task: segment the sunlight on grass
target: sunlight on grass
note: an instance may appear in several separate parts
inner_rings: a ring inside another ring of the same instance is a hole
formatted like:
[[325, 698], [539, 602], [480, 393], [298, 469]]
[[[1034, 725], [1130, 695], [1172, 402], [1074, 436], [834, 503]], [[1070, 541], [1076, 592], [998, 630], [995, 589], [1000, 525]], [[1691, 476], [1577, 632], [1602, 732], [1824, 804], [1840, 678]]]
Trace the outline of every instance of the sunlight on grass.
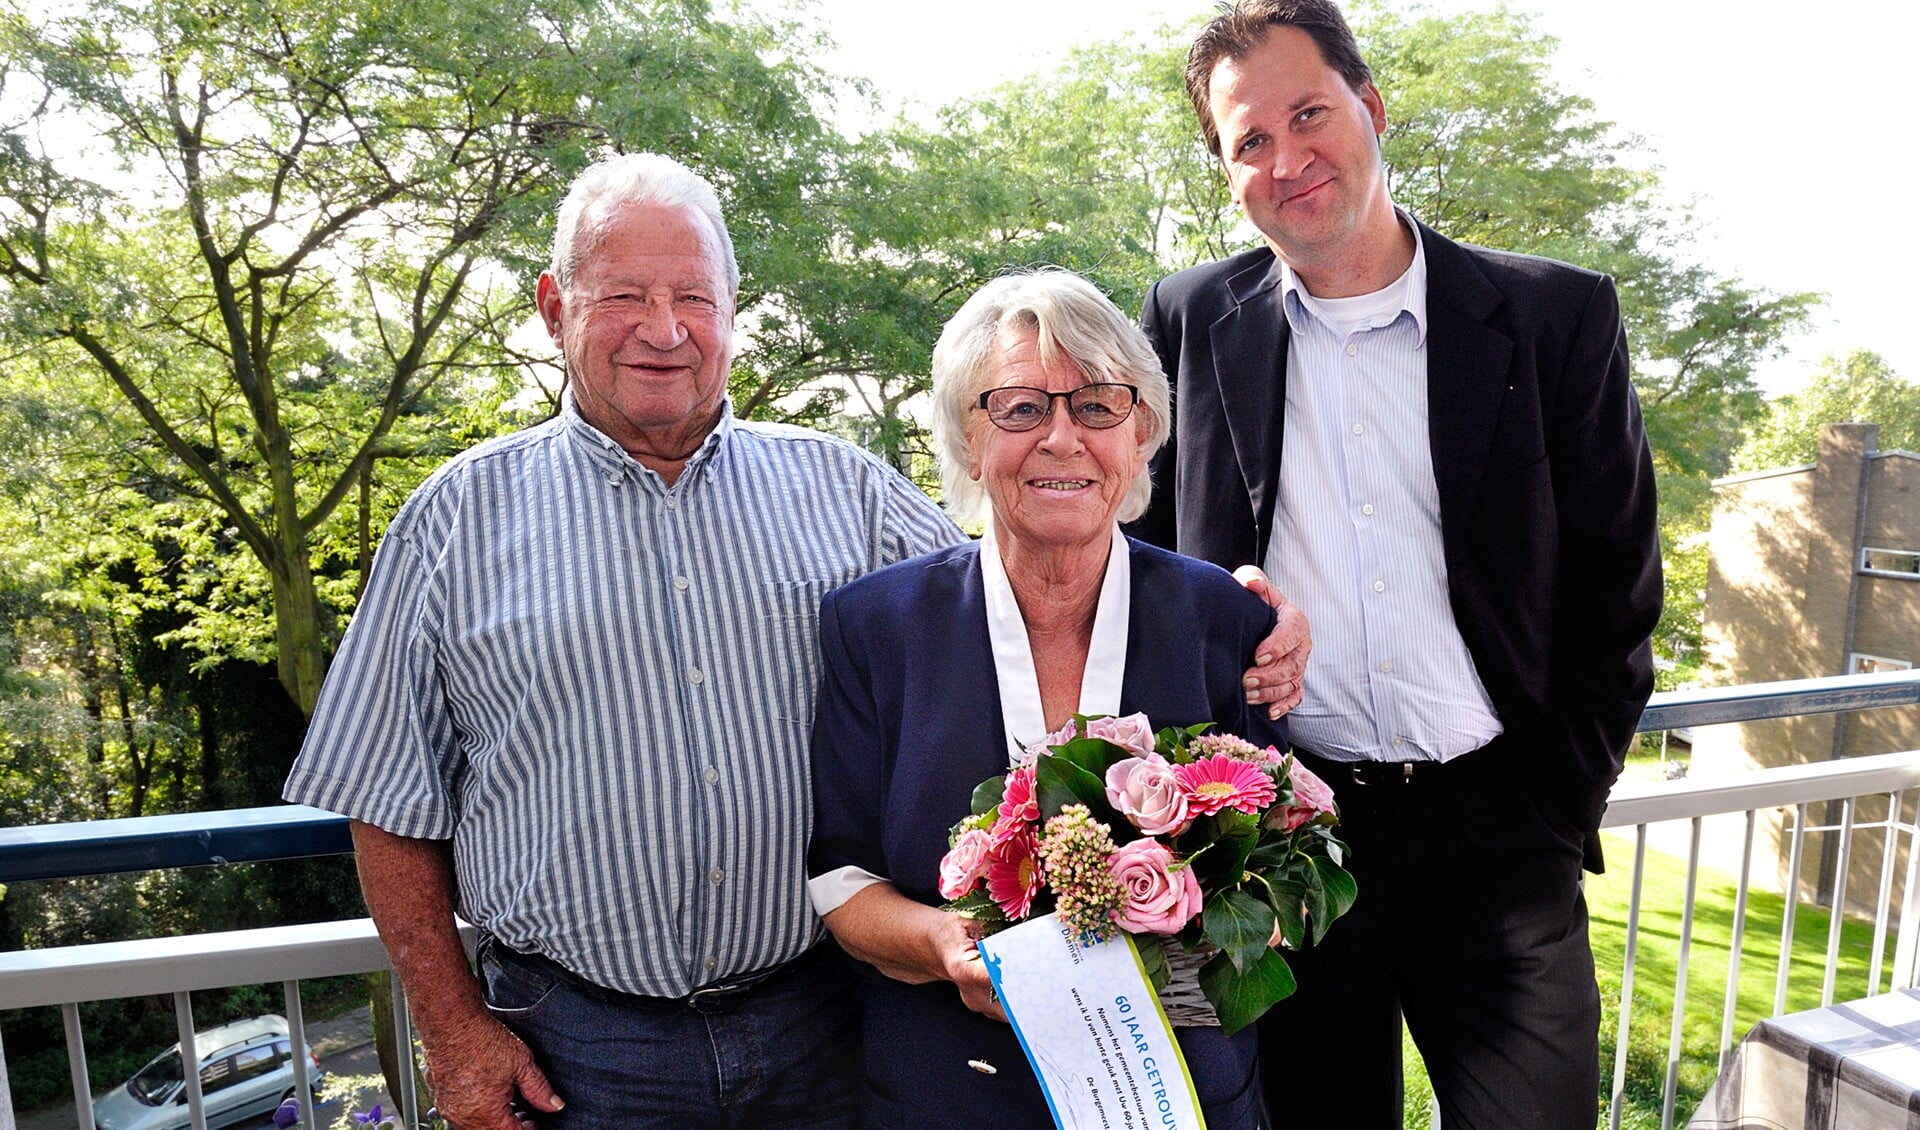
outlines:
[[[1650, 847], [1646, 853], [1622, 1124], [1635, 1130], [1657, 1130], [1660, 1123], [1686, 887], [1686, 861]], [[1733, 875], [1703, 867], [1698, 876], [1678, 1070], [1674, 1125], [1682, 1125], [1716, 1076], [1737, 883]], [[1587, 879], [1587, 894], [1602, 1006], [1602, 1106], [1596, 1125], [1607, 1126], [1606, 1096], [1610, 1093], [1633, 872], [1632, 833], [1607, 834], [1609, 871]], [[1741, 950], [1738, 1002], [1731, 1039], [1736, 1043], [1754, 1024], [1772, 1013], [1785, 900], [1779, 895], [1750, 890]], [[1785, 1012], [1819, 1007], [1830, 920], [1826, 908], [1803, 904], [1797, 909]], [[1843, 922], [1836, 977], [1835, 1000], [1868, 996], [1873, 924], [1849, 919]], [[1431, 1091], [1415, 1047], [1407, 1040], [1405, 1124], [1411, 1130], [1430, 1128]], [[1879, 989], [1888, 988], [1895, 939], [1889, 930]]]

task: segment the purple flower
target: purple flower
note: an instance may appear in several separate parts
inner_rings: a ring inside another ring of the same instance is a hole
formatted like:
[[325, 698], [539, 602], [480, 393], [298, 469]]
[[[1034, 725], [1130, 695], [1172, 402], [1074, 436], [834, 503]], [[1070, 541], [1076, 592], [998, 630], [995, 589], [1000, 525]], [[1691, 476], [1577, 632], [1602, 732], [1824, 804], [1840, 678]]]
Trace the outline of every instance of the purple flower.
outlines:
[[272, 1123], [281, 1130], [287, 1130], [297, 1124], [299, 1120], [299, 1110], [297, 1098], [289, 1097], [275, 1110], [272, 1116]]
[[356, 1123], [376, 1126], [384, 1120], [382, 1105], [376, 1104], [370, 1111], [364, 1114], [357, 1113], [353, 1116]]

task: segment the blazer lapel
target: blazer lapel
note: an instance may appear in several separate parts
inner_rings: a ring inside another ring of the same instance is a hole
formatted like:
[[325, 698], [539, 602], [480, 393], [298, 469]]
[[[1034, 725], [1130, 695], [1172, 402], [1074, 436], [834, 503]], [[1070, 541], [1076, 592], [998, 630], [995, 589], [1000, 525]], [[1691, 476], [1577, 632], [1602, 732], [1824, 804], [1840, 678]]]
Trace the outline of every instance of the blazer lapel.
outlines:
[[1459, 246], [1421, 224], [1421, 234], [1428, 267], [1428, 310], [1427, 371], [1430, 449], [1440, 504], [1443, 538], [1451, 546], [1463, 532], [1479, 488], [1510, 374], [1514, 343], [1508, 336], [1486, 323], [1504, 298]]
[[1255, 264], [1228, 279], [1235, 306], [1209, 328], [1215, 375], [1235, 454], [1255, 514], [1254, 556], [1264, 555], [1271, 529], [1283, 435], [1288, 327], [1280, 299], [1281, 265], [1276, 257], [1263, 266]]

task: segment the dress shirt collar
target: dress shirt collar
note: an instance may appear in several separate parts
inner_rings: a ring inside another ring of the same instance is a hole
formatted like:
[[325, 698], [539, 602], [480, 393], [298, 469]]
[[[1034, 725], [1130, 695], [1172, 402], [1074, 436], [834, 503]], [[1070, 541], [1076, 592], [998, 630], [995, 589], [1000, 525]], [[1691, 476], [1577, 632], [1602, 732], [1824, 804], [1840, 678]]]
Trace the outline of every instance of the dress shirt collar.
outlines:
[[[1397, 294], [1397, 310], [1384, 321], [1368, 324], [1362, 328], [1374, 328], [1391, 323], [1403, 311], [1414, 318], [1418, 336], [1415, 344], [1423, 344], [1427, 330], [1427, 269], [1420, 227], [1406, 211], [1396, 208], [1396, 215], [1413, 236], [1415, 246], [1413, 258], [1406, 271], [1376, 294], [1384, 297], [1391, 293]], [[1302, 329], [1301, 318], [1310, 316], [1325, 324], [1331, 324], [1317, 307], [1325, 300], [1316, 299], [1307, 291], [1290, 265], [1279, 261], [1283, 309], [1291, 330], [1299, 333]]]
[[[618, 471], [630, 476], [637, 472], [653, 473], [610, 437], [585, 420], [579, 411], [572, 391], [569, 387], [562, 394], [561, 417], [573, 439], [590, 457], [611, 471]], [[735, 425], [729, 397], [722, 399], [720, 416], [716, 425], [686, 462], [680, 479], [697, 478], [703, 466], [720, 456]]]
[[[980, 562], [995, 672], [1012, 766], [1021, 763], [1025, 746], [1048, 735], [1029, 638], [1001, 556], [992, 520], [988, 521], [981, 543]], [[1108, 563], [1097, 600], [1095, 618], [1076, 712], [1087, 715], [1117, 715], [1120, 711], [1130, 624], [1130, 549], [1117, 524], [1112, 529]]]

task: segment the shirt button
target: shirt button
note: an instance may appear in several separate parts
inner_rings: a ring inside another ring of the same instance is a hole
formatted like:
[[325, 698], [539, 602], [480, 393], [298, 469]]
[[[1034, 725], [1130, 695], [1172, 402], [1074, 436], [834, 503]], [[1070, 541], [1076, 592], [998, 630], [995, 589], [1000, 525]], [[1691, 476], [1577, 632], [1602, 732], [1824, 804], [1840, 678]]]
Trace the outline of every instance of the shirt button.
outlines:
[[1363, 515], [1370, 516], [1374, 515], [1374, 506], [1371, 504], [1363, 504], [1361, 510]]
[[718, 962], [716, 957], [708, 957], [705, 962], [706, 968], [710, 970], [717, 968]]
[[1400, 736], [1395, 736], [1390, 743], [1396, 748], [1402, 747], [1404, 744], [1404, 738]]
[[678, 502], [676, 498], [670, 496], [665, 499], [665, 507], [669, 510], [677, 510]]
[[623, 477], [619, 472], [611, 472], [606, 476], [606, 480], [609, 485], [616, 487], [620, 485]]
[[[1384, 592], [1385, 586], [1384, 581], [1376, 580], [1373, 584], [1373, 590], [1377, 593]], [[696, 672], [696, 681], [698, 681], [698, 672]]]
[[718, 868], [716, 868], [710, 871], [709, 876], [710, 881], [716, 885], [722, 884], [725, 880], [726, 876], [724, 871]]
[[696, 685], [704, 684], [705, 677], [702, 671], [697, 668], [692, 668], [689, 675], [690, 681]]
[[719, 774], [717, 769], [709, 767], [704, 772], [703, 776], [705, 781], [709, 783], [716, 783], [719, 779]]
[[1391, 662], [1382, 662], [1379, 667], [1380, 673], [1391, 673], [1393, 669]]
[[673, 578], [673, 586], [677, 591], [684, 592], [689, 589], [690, 583], [687, 577], [681, 576]]
[[1364, 424], [1356, 423], [1352, 425], [1351, 431], [1355, 436], [1364, 435]]
[[1347, 356], [1351, 357], [1357, 355], [1357, 347], [1351, 343], [1346, 346], [1345, 352]]

